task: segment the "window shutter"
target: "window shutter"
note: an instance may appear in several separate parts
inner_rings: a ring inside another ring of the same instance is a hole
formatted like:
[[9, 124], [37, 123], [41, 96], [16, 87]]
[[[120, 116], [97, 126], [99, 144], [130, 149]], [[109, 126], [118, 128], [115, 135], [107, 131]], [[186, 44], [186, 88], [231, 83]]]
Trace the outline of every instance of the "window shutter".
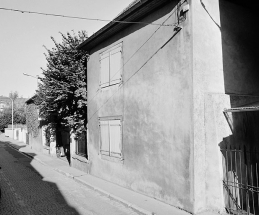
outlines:
[[101, 57], [101, 66], [100, 79], [100, 83], [101, 87], [104, 87], [109, 86], [110, 66], [109, 53], [106, 54]]
[[110, 142], [109, 127], [109, 122], [107, 121], [100, 121], [100, 132], [101, 144], [100, 151], [101, 149], [101, 154], [109, 155], [110, 147], [109, 140]]
[[110, 83], [111, 85], [116, 84], [121, 82], [122, 66], [121, 61], [122, 63], [122, 56], [121, 47], [118, 47], [110, 52]]
[[120, 120], [111, 120], [110, 122], [109, 120], [110, 130], [110, 151], [112, 156], [117, 157], [121, 157], [121, 125]]

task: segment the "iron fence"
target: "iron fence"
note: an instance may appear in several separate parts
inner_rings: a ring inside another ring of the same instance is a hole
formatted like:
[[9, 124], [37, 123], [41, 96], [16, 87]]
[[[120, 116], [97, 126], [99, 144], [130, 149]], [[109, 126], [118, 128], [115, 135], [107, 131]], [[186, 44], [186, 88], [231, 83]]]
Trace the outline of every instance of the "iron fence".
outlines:
[[224, 195], [225, 205], [226, 209], [229, 214], [250, 214], [259, 215], [259, 190], [258, 159], [259, 152], [255, 149], [247, 149], [244, 145], [243, 147], [233, 148], [229, 147], [221, 150], [223, 157], [223, 179]]

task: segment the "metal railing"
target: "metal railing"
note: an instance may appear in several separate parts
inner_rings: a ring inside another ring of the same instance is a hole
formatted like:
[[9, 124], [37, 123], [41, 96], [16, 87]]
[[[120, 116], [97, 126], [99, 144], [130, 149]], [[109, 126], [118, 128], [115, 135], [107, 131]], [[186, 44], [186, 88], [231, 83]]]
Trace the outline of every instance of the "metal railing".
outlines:
[[259, 215], [259, 179], [258, 170], [259, 152], [255, 149], [248, 149], [244, 146], [242, 147], [234, 148], [229, 147], [221, 150], [223, 157], [223, 181], [225, 204], [225, 208], [229, 214], [250, 214]]

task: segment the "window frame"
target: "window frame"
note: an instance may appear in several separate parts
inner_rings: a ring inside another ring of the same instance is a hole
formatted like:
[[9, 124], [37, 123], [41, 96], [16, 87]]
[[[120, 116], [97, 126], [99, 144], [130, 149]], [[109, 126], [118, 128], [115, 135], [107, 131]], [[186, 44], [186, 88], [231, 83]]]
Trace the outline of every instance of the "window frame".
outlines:
[[85, 153], [78, 152], [78, 148], [79, 138], [76, 138], [75, 141], [75, 153], [77, 156], [86, 157], [84, 158], [88, 159], [88, 155], [87, 140], [87, 130], [85, 130], [81, 131], [85, 133]]
[[[99, 117], [99, 152], [102, 157], [103, 158], [114, 161], [119, 160], [123, 160], [123, 124], [122, 126], [123, 121], [121, 116], [116, 116], [112, 117]], [[120, 130], [120, 134], [119, 139], [120, 140], [118, 148], [119, 147], [120, 149], [120, 153], [114, 152], [111, 149], [112, 144], [111, 143], [111, 132], [110, 127], [113, 126], [115, 121], [119, 121]], [[108, 127], [109, 133], [108, 131], [109, 139], [109, 151], [106, 151], [102, 150], [102, 143], [101, 122], [106, 122], [108, 123]], [[109, 123], [112, 122], [111, 124]], [[117, 153], [117, 157], [116, 155]]]
[[[99, 87], [102, 89], [110, 87], [110, 86], [119, 85], [122, 83], [123, 62], [123, 42], [119, 42], [121, 43], [116, 44], [104, 51], [99, 54], [100, 69], [99, 76]], [[117, 50], [115, 49], [119, 49], [120, 53], [121, 52], [119, 69], [115, 73], [116, 75], [119, 71], [119, 79], [112, 80], [114, 79], [111, 78], [116, 77], [115, 75], [111, 76], [112, 73], [111, 68], [112, 63], [111, 62], [111, 56], [118, 52], [112, 53]], [[102, 78], [105, 78], [105, 75], [102, 75], [103, 70], [102, 63], [104, 59], [105, 59], [108, 58], [109, 60], [109, 70], [108, 79], [110, 79], [106, 82], [102, 82]]]

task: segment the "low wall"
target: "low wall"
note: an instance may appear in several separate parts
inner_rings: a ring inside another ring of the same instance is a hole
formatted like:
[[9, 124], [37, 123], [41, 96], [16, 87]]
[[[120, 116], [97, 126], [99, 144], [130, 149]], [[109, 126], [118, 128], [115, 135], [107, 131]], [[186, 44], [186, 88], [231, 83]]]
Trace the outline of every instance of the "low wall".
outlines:
[[13, 138], [13, 133], [12, 129], [9, 128], [5, 128], [5, 136], [8, 137]]
[[5, 128], [5, 136], [8, 137], [12, 138], [19, 141], [26, 143], [26, 139], [27, 129], [23, 128], [14, 128], [12, 132], [12, 128]]

